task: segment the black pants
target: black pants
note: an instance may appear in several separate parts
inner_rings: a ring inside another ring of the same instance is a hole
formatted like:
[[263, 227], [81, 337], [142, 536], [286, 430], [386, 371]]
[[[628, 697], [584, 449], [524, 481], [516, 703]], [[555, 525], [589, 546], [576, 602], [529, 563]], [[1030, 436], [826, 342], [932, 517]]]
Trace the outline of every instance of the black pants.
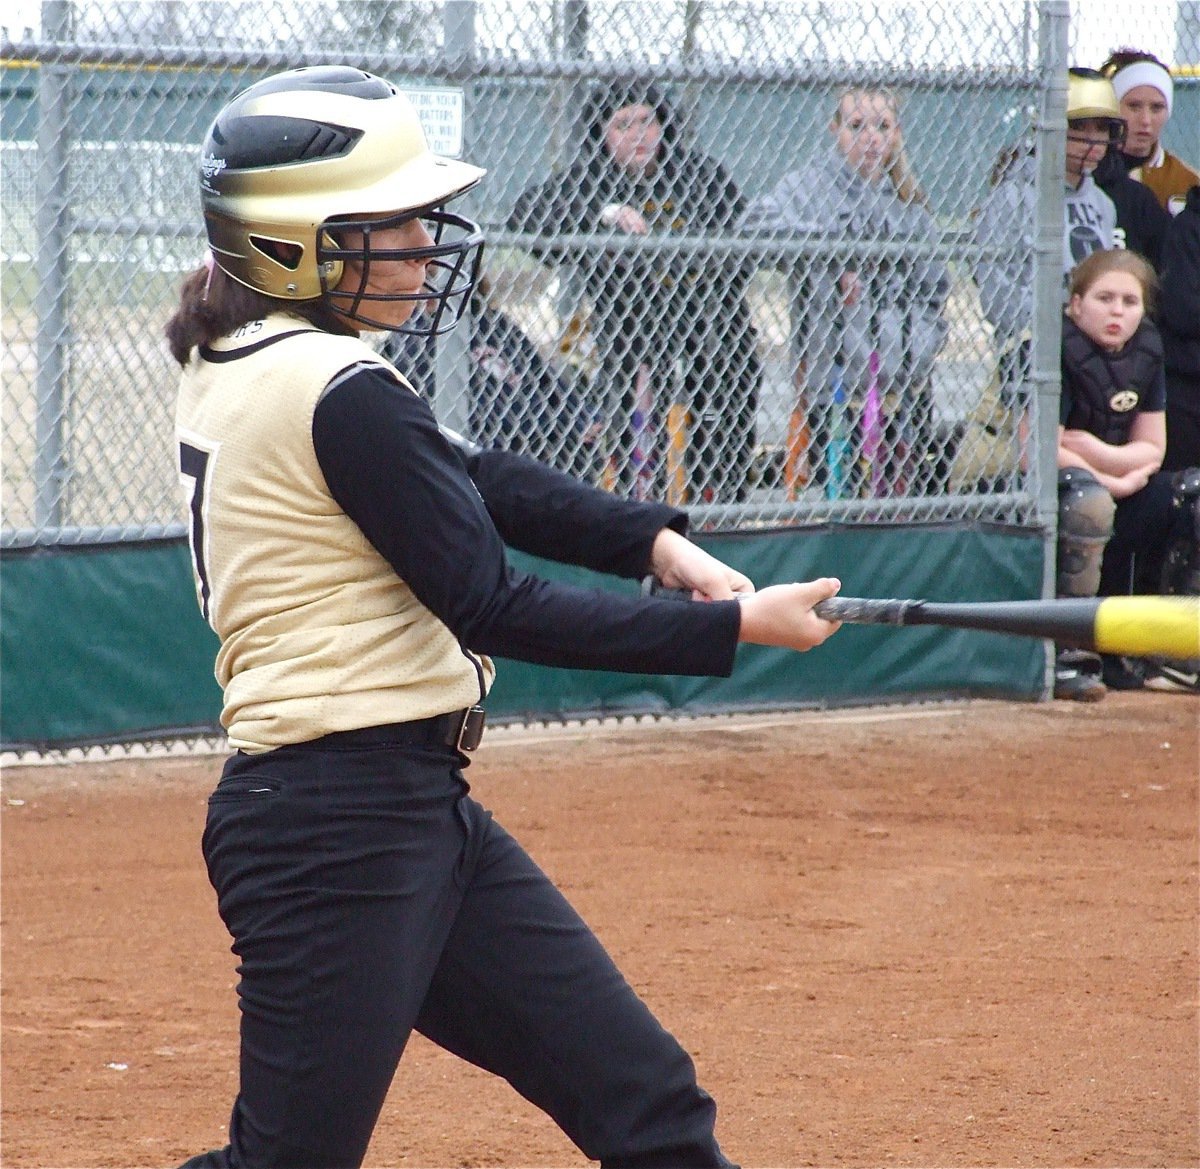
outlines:
[[1157, 590], [1161, 565], [1173, 543], [1190, 535], [1191, 514], [1173, 505], [1172, 486], [1173, 473], [1159, 471], [1151, 477], [1146, 487], [1130, 496], [1117, 501], [1112, 534], [1104, 550], [1099, 595], [1106, 596]]
[[240, 958], [241, 1076], [227, 1148], [192, 1159], [187, 1166], [289, 1167], [315, 1169], [360, 1165], [406, 1041], [414, 1027], [438, 1045], [508, 1080], [518, 1092], [548, 1113], [587, 1156], [609, 1166], [726, 1166], [713, 1135], [715, 1104], [697, 1085], [692, 1060], [643, 1005], [586, 925], [522, 849], [469, 794], [454, 751], [387, 742], [389, 728], [372, 728], [264, 754], [232, 757], [210, 802], [203, 847], [219, 907]]
[[1186, 375], [1178, 371], [1167, 371], [1167, 398], [1166, 409], [1167, 441], [1162, 469], [1166, 471], [1181, 470], [1200, 465], [1200, 375]]

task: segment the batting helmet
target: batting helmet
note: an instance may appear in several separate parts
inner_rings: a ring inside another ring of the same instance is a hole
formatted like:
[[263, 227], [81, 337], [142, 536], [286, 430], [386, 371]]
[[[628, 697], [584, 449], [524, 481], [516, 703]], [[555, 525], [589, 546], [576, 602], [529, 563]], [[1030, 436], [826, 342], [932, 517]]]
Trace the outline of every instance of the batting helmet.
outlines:
[[[200, 165], [202, 206], [209, 244], [217, 265], [232, 278], [264, 294], [286, 300], [324, 299], [343, 315], [375, 328], [390, 327], [365, 315], [371, 301], [404, 299], [423, 302], [429, 311], [414, 315], [405, 331], [437, 334], [454, 326], [476, 280], [483, 240], [478, 224], [442, 209], [444, 204], [475, 186], [485, 170], [431, 153], [413, 105], [389, 81], [344, 65], [290, 70], [258, 82], [239, 94], [218, 114], [207, 133]], [[367, 271], [373, 261], [428, 260], [426, 283], [419, 294], [366, 293]], [[372, 248], [372, 233], [416, 218], [423, 219], [434, 246], [400, 251]], [[347, 259], [363, 268], [357, 288], [338, 289]], [[342, 228], [363, 239], [361, 246], [346, 248], [338, 235]]]
[[1068, 79], [1068, 94], [1067, 115], [1068, 123], [1092, 119], [1107, 126], [1110, 142], [1119, 144], [1125, 139], [1126, 127], [1112, 82], [1097, 71], [1085, 68], [1070, 68]]

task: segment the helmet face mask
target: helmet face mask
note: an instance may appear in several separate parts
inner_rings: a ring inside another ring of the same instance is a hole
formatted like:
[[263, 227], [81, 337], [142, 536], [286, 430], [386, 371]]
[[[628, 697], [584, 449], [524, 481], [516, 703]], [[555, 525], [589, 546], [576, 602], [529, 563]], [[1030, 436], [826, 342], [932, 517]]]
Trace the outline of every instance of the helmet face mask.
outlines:
[[[260, 81], [234, 98], [216, 117], [205, 140], [200, 169], [201, 198], [210, 249], [218, 266], [235, 280], [266, 295], [286, 301], [323, 300], [342, 315], [371, 328], [393, 328], [370, 314], [368, 302], [389, 299], [433, 301], [429, 314], [414, 314], [414, 324], [404, 331], [447, 330], [458, 320], [478, 272], [483, 236], [474, 222], [439, 209], [474, 186], [485, 173], [482, 169], [431, 153], [413, 105], [388, 81], [343, 65], [295, 69]], [[380, 260], [426, 258], [412, 254], [384, 253], [370, 247], [371, 232], [418, 218], [424, 219], [436, 244], [430, 249], [428, 292], [387, 297], [364, 292], [367, 266]], [[348, 259], [364, 268], [357, 290], [338, 290]], [[363, 250], [348, 250], [336, 240], [339, 225], [363, 234]]]
[[[1106, 147], [1113, 146], [1119, 148], [1124, 142], [1126, 134], [1126, 123], [1122, 120], [1117, 120], [1096, 116], [1073, 118], [1068, 122], [1067, 137], [1071, 140], [1080, 143], [1102, 141]], [[1083, 123], [1094, 123], [1098, 126], [1098, 131], [1090, 131]]]
[[[479, 227], [473, 221], [440, 208], [427, 208], [415, 214], [407, 212], [381, 218], [337, 218], [326, 221], [317, 253], [320, 270], [331, 275], [323, 280], [325, 301], [341, 315], [372, 328], [429, 336], [443, 334], [455, 326], [465, 309], [478, 277], [483, 241]], [[367, 292], [373, 264], [425, 260], [426, 274], [421, 290], [414, 293]], [[373, 242], [374, 234], [415, 220], [420, 220], [433, 242], [427, 247], [397, 249], [382, 248]], [[371, 315], [373, 302], [413, 302], [419, 307], [399, 329]], [[347, 261], [359, 269], [358, 279], [348, 287], [338, 287], [345, 275]], [[361, 235], [361, 245], [349, 248], [343, 243], [346, 233]]]

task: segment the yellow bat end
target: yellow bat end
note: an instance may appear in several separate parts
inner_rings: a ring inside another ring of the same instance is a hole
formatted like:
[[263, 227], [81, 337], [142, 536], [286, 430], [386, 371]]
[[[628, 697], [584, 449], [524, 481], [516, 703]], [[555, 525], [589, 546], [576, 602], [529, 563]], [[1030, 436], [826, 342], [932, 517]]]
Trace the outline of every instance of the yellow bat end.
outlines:
[[1099, 604], [1095, 618], [1095, 642], [1097, 651], [1135, 657], [1163, 657], [1175, 660], [1200, 659], [1200, 597], [1129, 596], [1104, 598]]

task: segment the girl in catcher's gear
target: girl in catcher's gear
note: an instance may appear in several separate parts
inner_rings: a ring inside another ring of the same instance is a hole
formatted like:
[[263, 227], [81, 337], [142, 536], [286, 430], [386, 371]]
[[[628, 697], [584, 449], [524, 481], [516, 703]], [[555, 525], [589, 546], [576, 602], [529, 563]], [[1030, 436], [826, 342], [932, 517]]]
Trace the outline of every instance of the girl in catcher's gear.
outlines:
[[[1160, 471], [1165, 445], [1165, 382], [1161, 338], [1148, 314], [1155, 285], [1154, 271], [1142, 257], [1121, 248], [1094, 252], [1072, 270], [1062, 338], [1062, 385], [1058, 439], [1059, 497], [1058, 595], [1062, 596], [1118, 595], [1142, 590], [1157, 591], [1164, 560], [1178, 540], [1195, 542], [1194, 499], [1188, 496], [1178, 475]], [[1141, 685], [1142, 677], [1120, 658], [1104, 657], [1101, 669], [1091, 669], [1079, 652], [1065, 651], [1059, 654], [1055, 693], [1060, 697], [1088, 700], [1104, 697], [1105, 686], [1130, 689]]]
[[[358, 333], [414, 327], [437, 334], [453, 326], [473, 287], [482, 240], [476, 224], [445, 208], [483, 177], [478, 167], [431, 155], [411, 104], [388, 82], [356, 69], [332, 66], [288, 71], [249, 87], [216, 116], [204, 146], [200, 179], [210, 258], [186, 280], [166, 336], [182, 370], [176, 426], [200, 606], [221, 640], [216, 663], [231, 754], [210, 801], [202, 851], [240, 964], [241, 1076], [225, 1147], [193, 1158], [188, 1166], [360, 1166], [399, 1059], [414, 1027], [451, 1052], [501, 1076], [551, 1116], [587, 1156], [606, 1165], [727, 1166], [714, 1135], [715, 1103], [697, 1084], [693, 1061], [631, 990], [594, 935], [526, 853], [471, 796], [462, 772], [479, 737], [495, 654], [550, 666], [726, 676], [740, 641], [808, 650], [837, 630], [811, 610], [840, 587], [833, 577], [754, 590], [751, 582], [686, 539], [687, 515], [662, 504], [622, 500], [512, 452], [458, 445], [440, 429], [425, 400]], [[549, 582], [511, 567], [504, 547], [637, 580], [647, 571], [709, 603], [695, 604]]]

